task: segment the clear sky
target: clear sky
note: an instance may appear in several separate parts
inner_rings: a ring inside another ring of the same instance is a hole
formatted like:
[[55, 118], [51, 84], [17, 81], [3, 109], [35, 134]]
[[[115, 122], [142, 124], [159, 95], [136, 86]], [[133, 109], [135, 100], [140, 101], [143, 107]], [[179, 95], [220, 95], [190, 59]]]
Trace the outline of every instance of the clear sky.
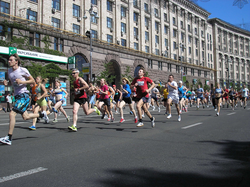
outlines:
[[207, 2], [202, 2], [202, 0], [198, 0], [197, 3], [199, 6], [211, 13], [212, 14], [208, 17], [211, 18], [218, 18], [222, 20], [230, 23], [234, 25], [238, 24], [242, 24], [244, 19], [244, 24], [247, 24], [247, 27], [249, 31], [250, 29], [250, 0], [248, 1], [249, 3], [247, 4], [241, 9], [237, 6], [233, 6], [233, 4], [234, 0], [211, 0]]

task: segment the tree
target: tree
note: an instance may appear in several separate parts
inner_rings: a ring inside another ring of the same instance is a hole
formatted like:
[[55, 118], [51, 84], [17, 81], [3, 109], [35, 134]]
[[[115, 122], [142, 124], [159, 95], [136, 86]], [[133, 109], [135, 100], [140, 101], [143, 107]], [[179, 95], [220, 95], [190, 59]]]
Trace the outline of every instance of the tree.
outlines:
[[126, 77], [131, 83], [133, 81], [134, 77], [131, 76], [131, 71], [129, 66], [126, 66], [126, 70], [125, 71], [123, 75], [122, 73], [122, 77]]
[[112, 82], [116, 77], [115, 75], [111, 75], [109, 69], [109, 68], [112, 64], [112, 62], [108, 62], [110, 63], [105, 63], [104, 66], [104, 70], [99, 73], [96, 77], [95, 83], [96, 82], [100, 82], [100, 80], [104, 78], [108, 84], [109, 83]]

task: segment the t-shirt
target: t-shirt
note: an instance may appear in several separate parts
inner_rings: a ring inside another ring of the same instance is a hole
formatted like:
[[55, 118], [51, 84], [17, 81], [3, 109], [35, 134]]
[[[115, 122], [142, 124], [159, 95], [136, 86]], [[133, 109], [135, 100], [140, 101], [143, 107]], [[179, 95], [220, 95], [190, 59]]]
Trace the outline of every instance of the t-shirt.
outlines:
[[177, 83], [174, 81], [172, 81], [171, 84], [172, 86], [177, 87], [177, 89], [175, 89], [168, 85], [169, 95], [170, 96], [174, 96], [178, 97], [178, 87]]
[[228, 93], [229, 93], [228, 89], [225, 89], [224, 92], [223, 96], [224, 98], [228, 98]]
[[244, 88], [243, 90], [242, 88], [242, 97], [248, 97], [249, 88], [248, 90], [248, 88]]
[[125, 89], [128, 93], [123, 92], [123, 97], [126, 98], [130, 97], [131, 93], [131, 90], [129, 85], [127, 84], [125, 85], [123, 85], [123, 89]]
[[153, 92], [159, 93], [159, 90], [157, 88], [153, 88], [151, 93], [151, 97], [152, 97], [156, 98], [157, 96], [158, 95]]
[[13, 71], [13, 70], [11, 67], [8, 71], [8, 75], [11, 82], [13, 86], [14, 90], [14, 94], [15, 96], [23, 93], [29, 93], [28, 88], [27, 90], [26, 84], [18, 84], [16, 83], [16, 79], [20, 79], [22, 81], [26, 81], [28, 77], [30, 77], [31, 76], [29, 72], [26, 68], [21, 67], [17, 67], [19, 68]]
[[[103, 91], [101, 92], [105, 92], [109, 90], [108, 86], [106, 85], [102, 85], [104, 86], [100, 86], [100, 89]], [[109, 97], [109, 95], [107, 94], [99, 93], [100, 95], [100, 99], [108, 99]]]
[[148, 89], [148, 85], [146, 84], [154, 82], [149, 78], [147, 77], [141, 77], [143, 78], [138, 77], [136, 78], [135, 78], [131, 84], [132, 85], [134, 85], [136, 83], [139, 85], [137, 86], [136, 87], [136, 92], [137, 96], [135, 97], [140, 98], [145, 97], [149, 97], [149, 94], [145, 91]]
[[8, 103], [12, 103], [12, 99], [10, 95], [7, 95], [6, 98]]
[[190, 96], [191, 98], [192, 92], [191, 91], [188, 91], [186, 95], [188, 99]]
[[[203, 91], [204, 92], [203, 88], [198, 88], [197, 91], [197, 97], [203, 97]], [[202, 92], [202, 93], [198, 93], [198, 92]]]

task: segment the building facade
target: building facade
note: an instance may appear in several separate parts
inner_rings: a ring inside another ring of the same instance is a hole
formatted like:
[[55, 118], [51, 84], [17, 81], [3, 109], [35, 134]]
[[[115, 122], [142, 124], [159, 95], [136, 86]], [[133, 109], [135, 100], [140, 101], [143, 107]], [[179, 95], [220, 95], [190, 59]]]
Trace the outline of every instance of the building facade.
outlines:
[[250, 63], [250, 32], [239, 28], [217, 18], [208, 20], [208, 22], [212, 24], [213, 28], [214, 52], [214, 56], [215, 78], [216, 82], [219, 82], [221, 86], [233, 86], [239, 89], [245, 84], [248, 87], [250, 87], [249, 71]]

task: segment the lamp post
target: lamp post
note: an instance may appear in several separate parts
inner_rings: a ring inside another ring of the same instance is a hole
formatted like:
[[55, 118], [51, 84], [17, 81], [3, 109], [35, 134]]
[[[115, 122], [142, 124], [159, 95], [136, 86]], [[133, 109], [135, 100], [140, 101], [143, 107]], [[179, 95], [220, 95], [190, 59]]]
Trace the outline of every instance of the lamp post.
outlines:
[[228, 75], [228, 89], [230, 85], [229, 86], [230, 82], [229, 80], [230, 76], [229, 74], [230, 72], [230, 68], [229, 63], [231, 63], [231, 59], [229, 57], [227, 60], [227, 65], [228, 65], [227, 69]]
[[[89, 12], [90, 16], [90, 29], [89, 33], [90, 37], [89, 35], [90, 39], [90, 81], [92, 81], [92, 50], [93, 52], [92, 45], [92, 32], [91, 28], [92, 20], [91, 22], [92, 17], [96, 18], [97, 19], [99, 18], [98, 14], [95, 14], [93, 10], [93, 6], [91, 2], [91, 6], [89, 10], [86, 10]], [[87, 19], [86, 13], [85, 11], [83, 18], [83, 19]]]
[[183, 81], [183, 77], [182, 64], [182, 59], [181, 54], [184, 49], [186, 49], [185, 45], [181, 43], [180, 42], [179, 47], [181, 52], [178, 54], [180, 54], [179, 59], [180, 62], [181, 60], [181, 81]]

